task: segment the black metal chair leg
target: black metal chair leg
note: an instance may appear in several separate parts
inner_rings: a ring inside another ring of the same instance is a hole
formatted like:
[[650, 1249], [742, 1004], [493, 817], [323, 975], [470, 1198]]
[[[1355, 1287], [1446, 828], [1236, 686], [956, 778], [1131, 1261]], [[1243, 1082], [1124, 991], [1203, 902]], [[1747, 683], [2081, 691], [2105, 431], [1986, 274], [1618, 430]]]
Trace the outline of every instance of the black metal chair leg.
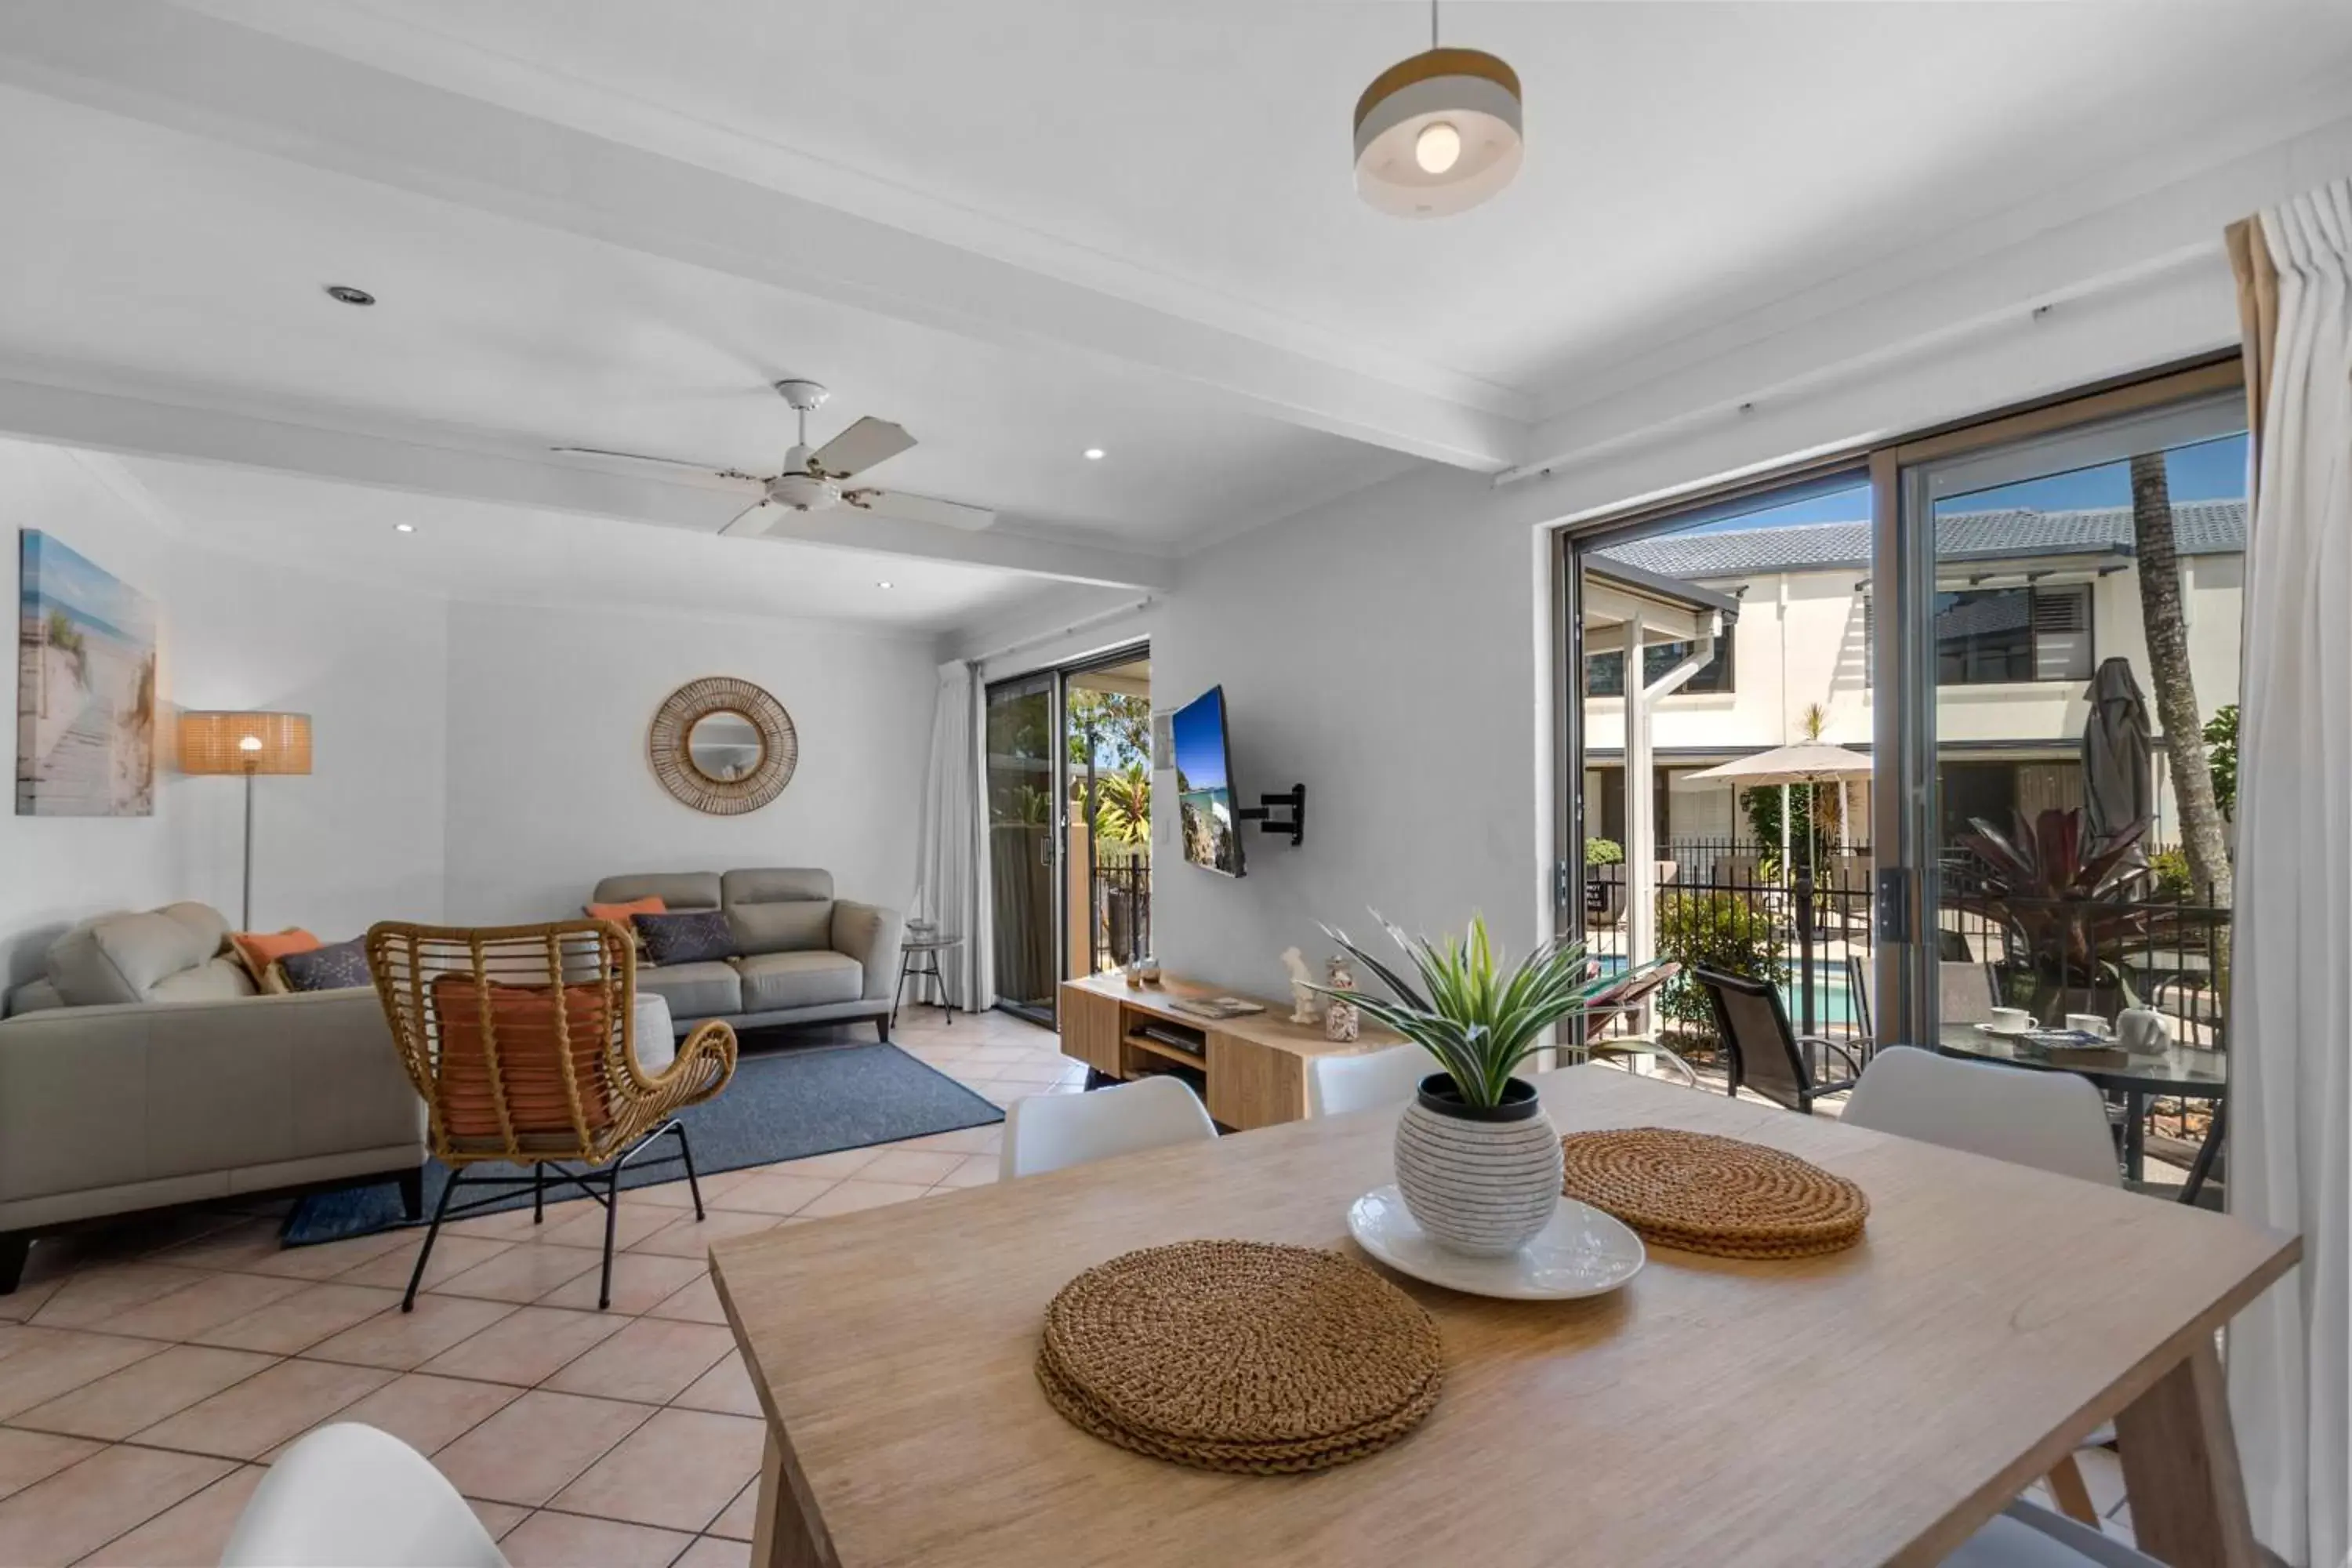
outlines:
[[2226, 1105], [2216, 1104], [2209, 1126], [2209, 1131], [2195, 1158], [2178, 1201], [2185, 1205], [2196, 1205], [2223, 1144]]
[[411, 1312], [439, 1229], [453, 1196], [464, 1180], [464, 1172], [454, 1169], [436, 1205], [433, 1219], [413, 1270], [401, 1307], [403, 1313]]
[[598, 1309], [602, 1311], [609, 1307], [618, 1208], [619, 1182], [625, 1162], [615, 1162], [609, 1176], [605, 1207], [605, 1228]]
[[696, 1218], [699, 1223], [706, 1217], [703, 1204], [699, 1194], [698, 1183], [692, 1160], [688, 1132], [682, 1122], [673, 1121], [667, 1130], [676, 1134], [680, 1145], [681, 1157], [693, 1202]]

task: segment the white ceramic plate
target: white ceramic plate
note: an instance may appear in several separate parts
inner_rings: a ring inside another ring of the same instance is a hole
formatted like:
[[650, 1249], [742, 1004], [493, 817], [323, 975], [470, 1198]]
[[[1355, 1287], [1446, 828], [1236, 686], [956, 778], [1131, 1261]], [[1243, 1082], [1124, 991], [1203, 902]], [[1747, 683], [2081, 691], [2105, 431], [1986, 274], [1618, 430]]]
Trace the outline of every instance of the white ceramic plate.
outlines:
[[1974, 1026], [1981, 1032], [2003, 1038], [2022, 1038], [2036, 1033], [2038, 1026], [2031, 1024], [2016, 1028], [2004, 1027], [1990, 1022], [1979, 1022]]
[[1371, 1257], [1408, 1276], [1466, 1293], [1513, 1300], [1568, 1300], [1600, 1295], [1622, 1286], [1643, 1268], [1647, 1253], [1640, 1237], [1617, 1219], [1581, 1203], [1563, 1198], [1545, 1229], [1517, 1253], [1503, 1258], [1475, 1258], [1450, 1251], [1433, 1241], [1410, 1214], [1396, 1185], [1391, 1184], [1369, 1192], [1355, 1202], [1348, 1214], [1350, 1234]]

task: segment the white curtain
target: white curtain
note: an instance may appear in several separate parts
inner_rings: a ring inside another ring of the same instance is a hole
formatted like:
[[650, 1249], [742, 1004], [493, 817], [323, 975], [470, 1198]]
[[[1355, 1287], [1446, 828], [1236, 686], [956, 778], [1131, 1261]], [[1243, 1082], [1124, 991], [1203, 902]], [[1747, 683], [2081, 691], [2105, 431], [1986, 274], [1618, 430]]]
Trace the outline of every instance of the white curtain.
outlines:
[[2228, 1337], [2231, 1405], [2258, 1535], [2292, 1564], [2336, 1568], [2352, 1552], [2352, 1449], [2347, 1448], [2352, 1316], [2347, 1316], [2347, 1253], [2352, 1245], [2352, 181], [2342, 181], [2260, 216], [2260, 236], [2276, 275], [2276, 334], [2250, 362], [2263, 367], [2254, 515], [2246, 561], [2245, 631], [2232, 980], [2228, 1189], [2232, 1214], [2303, 1237], [2305, 1262], [2239, 1319]]
[[941, 952], [940, 959], [948, 1002], [960, 1008], [975, 1010], [993, 1005], [992, 937], [985, 834], [982, 830], [982, 686], [976, 664], [957, 661], [940, 665], [931, 743], [926, 772], [919, 824], [914, 915], [936, 921], [942, 934], [963, 936], [961, 946]]

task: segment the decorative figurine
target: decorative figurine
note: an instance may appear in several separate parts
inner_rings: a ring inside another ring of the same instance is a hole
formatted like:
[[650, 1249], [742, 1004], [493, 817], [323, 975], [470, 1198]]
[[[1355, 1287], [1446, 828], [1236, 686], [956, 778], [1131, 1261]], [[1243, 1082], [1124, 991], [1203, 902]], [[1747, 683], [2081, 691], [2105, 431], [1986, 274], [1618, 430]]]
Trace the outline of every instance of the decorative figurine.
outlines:
[[1156, 986], [1160, 984], [1162, 977], [1161, 966], [1155, 957], [1147, 954], [1139, 960], [1139, 978], [1146, 986]]
[[1131, 988], [1140, 987], [1144, 983], [1144, 962], [1140, 957], [1129, 961], [1123, 968], [1123, 978], [1126, 984]]
[[[1360, 1011], [1355, 1005], [1334, 997], [1327, 1000], [1325, 1017], [1326, 1034], [1328, 1040], [1339, 1043], [1354, 1042], [1360, 1038]], [[1331, 991], [1351, 991], [1357, 988], [1352, 973], [1344, 956], [1335, 955], [1328, 962], [1327, 986]]]
[[1295, 1007], [1289, 1021], [1298, 1025], [1311, 1025], [1322, 1016], [1310, 972], [1305, 963], [1301, 951], [1296, 946], [1285, 950], [1281, 957], [1289, 975]]

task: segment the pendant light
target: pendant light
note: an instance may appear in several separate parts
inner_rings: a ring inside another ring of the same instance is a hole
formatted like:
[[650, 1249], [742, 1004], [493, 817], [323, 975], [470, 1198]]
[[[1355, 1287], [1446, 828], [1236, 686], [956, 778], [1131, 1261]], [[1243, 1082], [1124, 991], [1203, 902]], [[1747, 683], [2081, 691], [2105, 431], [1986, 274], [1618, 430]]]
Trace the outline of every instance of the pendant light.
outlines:
[[1431, 48], [1391, 66], [1371, 83], [1356, 105], [1354, 138], [1357, 189], [1365, 200], [1382, 212], [1407, 217], [1444, 216], [1476, 206], [1504, 188], [1517, 172], [1523, 151], [1521, 90], [1516, 72], [1499, 58], [1476, 50], [1438, 47], [1437, 0], [1431, 0]]

